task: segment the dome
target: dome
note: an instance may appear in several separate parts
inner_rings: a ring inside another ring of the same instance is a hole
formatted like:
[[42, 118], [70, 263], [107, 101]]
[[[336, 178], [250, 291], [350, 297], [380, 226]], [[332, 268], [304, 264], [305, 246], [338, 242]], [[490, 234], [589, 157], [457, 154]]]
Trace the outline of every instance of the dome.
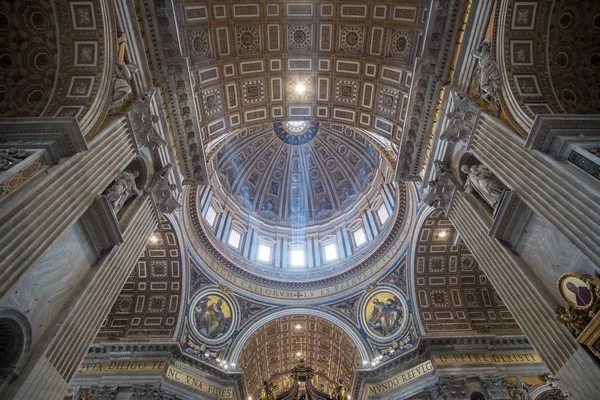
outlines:
[[223, 146], [212, 161], [219, 184], [214, 186], [224, 188], [220, 200], [235, 202], [240, 212], [249, 215], [258, 222], [271, 226], [309, 229], [353, 212], [372, 194], [373, 184], [381, 178], [382, 159], [376, 149], [362, 136], [349, 128], [305, 121], [293, 121], [286, 123], [278, 122], [251, 132], [245, 131]]
[[374, 138], [352, 126], [310, 121], [282, 121], [254, 126], [230, 134], [226, 140], [213, 143], [208, 159], [210, 185], [187, 189], [184, 203], [185, 229], [189, 235], [191, 260], [216, 274], [224, 285], [231, 285], [251, 296], [260, 295], [272, 296], [280, 301], [309, 302], [309, 297], [335, 299], [354, 289], [357, 283], [367, 282], [394, 266], [401, 251], [406, 245], [408, 227], [412, 223], [411, 186], [394, 182], [392, 166]]

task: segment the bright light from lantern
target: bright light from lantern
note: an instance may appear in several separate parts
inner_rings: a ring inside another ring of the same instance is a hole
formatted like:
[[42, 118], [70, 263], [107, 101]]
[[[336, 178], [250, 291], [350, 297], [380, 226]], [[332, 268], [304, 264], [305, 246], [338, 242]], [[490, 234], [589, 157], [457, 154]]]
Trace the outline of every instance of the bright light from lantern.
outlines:
[[300, 357], [301, 355], [300, 351], [299, 353], [298, 351], [296, 354], [297, 357]]
[[301, 83], [298, 83], [295, 88], [296, 93], [298, 94], [302, 94], [306, 90], [305, 86]]
[[302, 326], [300, 324], [296, 324], [295, 327], [297, 329], [301, 329]]

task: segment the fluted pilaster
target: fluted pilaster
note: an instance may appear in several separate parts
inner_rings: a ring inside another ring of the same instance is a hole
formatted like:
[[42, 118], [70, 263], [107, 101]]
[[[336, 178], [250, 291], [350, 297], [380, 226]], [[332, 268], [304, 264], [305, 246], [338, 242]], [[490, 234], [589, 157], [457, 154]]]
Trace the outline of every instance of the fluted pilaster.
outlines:
[[50, 170], [43, 179], [39, 179], [21, 196], [14, 196], [5, 198], [0, 209], [0, 298], [4, 296], [16, 282], [67, 227], [81, 216], [93, 202], [95, 197], [104, 190], [120, 171], [124, 169], [135, 156], [134, 148], [126, 119], [122, 116], [108, 124], [89, 146], [89, 150], [72, 156]]
[[113, 248], [98, 268], [96, 273], [74, 304], [75, 304], [29, 374], [13, 385], [19, 387], [14, 399], [41, 400], [62, 399], [65, 394], [70, 380], [109, 312], [132, 269], [147, 243], [149, 237], [157, 226], [156, 214], [149, 195], [145, 195], [129, 207], [136, 207], [123, 232], [123, 244]]
[[554, 314], [554, 305], [551, 300], [527, 273], [527, 268], [520, 259], [497, 240], [489, 236], [489, 229], [492, 223], [491, 216], [483, 209], [475, 206], [473, 198], [456, 197], [449, 214], [449, 218], [458, 231], [511, 312], [513, 316], [554, 375], [560, 378], [565, 387], [574, 399], [587, 399], [592, 400], [600, 398], [600, 370], [595, 361], [575, 340], [565, 327], [558, 323]]
[[524, 142], [511, 130], [494, 117], [484, 113], [479, 119], [471, 145], [472, 152], [522, 199], [532, 210], [546, 219], [598, 267], [600, 267], [600, 191], [597, 186], [582, 179], [561, 163], [538, 151], [532, 151], [524, 148]]

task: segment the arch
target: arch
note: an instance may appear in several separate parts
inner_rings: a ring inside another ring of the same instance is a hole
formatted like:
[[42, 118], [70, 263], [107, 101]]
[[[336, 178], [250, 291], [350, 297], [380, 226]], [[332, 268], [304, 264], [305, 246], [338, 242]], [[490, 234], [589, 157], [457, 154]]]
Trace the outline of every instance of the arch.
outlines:
[[502, 77], [501, 104], [512, 125], [522, 136], [526, 136], [531, 129], [534, 120], [538, 114], [569, 113], [573, 114], [594, 113], [600, 112], [600, 92], [597, 88], [600, 84], [598, 69], [600, 65], [600, 49], [593, 43], [600, 26], [596, 25], [596, 17], [600, 16], [600, 3], [593, 0], [541, 2], [522, 2], [515, 0], [502, 0], [497, 9], [494, 30], [494, 51]]
[[[6, 333], [10, 336], [8, 345], [13, 349], [7, 348], [8, 353], [0, 355], [0, 375], [6, 378], [9, 383], [18, 376], [27, 363], [31, 353], [32, 330], [30, 322], [26, 315], [16, 309], [8, 308], [0, 309], [0, 329], [2, 329], [2, 334]], [[1, 338], [4, 339], [4, 334]]]
[[241, 334], [232, 342], [227, 352], [230, 363], [236, 363], [245, 344], [249, 337], [263, 325], [280, 317], [301, 314], [316, 316], [331, 322], [343, 329], [346, 334], [352, 339], [364, 361], [369, 361], [374, 353], [367, 343], [355, 329], [340, 318], [330, 313], [311, 307], [289, 307], [273, 312], [255, 321], [245, 328]]
[[517, 0], [503, 0], [498, 4], [494, 28], [495, 39], [492, 43], [495, 47], [494, 51], [502, 77], [502, 83], [501, 104], [514, 128], [523, 136], [527, 135], [537, 114], [565, 113], [555, 94], [548, 72], [547, 47], [549, 43], [546, 37], [550, 19], [550, 8], [547, 2], [539, 2], [536, 6], [516, 4]]
[[411, 292], [414, 297], [413, 305], [418, 316], [422, 333], [430, 336], [475, 335], [484, 333], [507, 334], [517, 334], [521, 332], [512, 315], [479, 266], [476, 260], [464, 243], [455, 241], [456, 230], [440, 209], [427, 209], [420, 217], [421, 226], [415, 233], [410, 264], [411, 268], [409, 279], [415, 287]]
[[[181, 236], [177, 234], [177, 226], [170, 217], [162, 215], [160, 219], [158, 226], [149, 239], [145, 249], [138, 260], [131, 267], [129, 276], [111, 308], [110, 312], [95, 339], [95, 343], [121, 341], [145, 341], [168, 340], [177, 337], [178, 320], [182, 319], [182, 307], [185, 307], [186, 300], [183, 296], [187, 275], [183, 273], [183, 268], [188, 265], [182, 260], [185, 256], [184, 245], [180, 240]], [[141, 309], [136, 308], [140, 305]]]
[[[68, 117], [77, 119], [87, 141], [91, 140], [99, 129], [108, 111], [113, 83], [113, 68], [116, 40], [116, 26], [112, 2], [101, 0], [60, 4], [47, 0], [41, 0], [36, 2], [0, 2], [3, 25], [0, 29], [13, 31], [11, 52], [0, 54], [0, 63], [9, 63], [10, 67], [0, 69], [0, 82], [8, 82], [9, 88], [0, 87], [0, 115], [6, 117]], [[10, 92], [10, 86], [17, 88], [18, 94]]]

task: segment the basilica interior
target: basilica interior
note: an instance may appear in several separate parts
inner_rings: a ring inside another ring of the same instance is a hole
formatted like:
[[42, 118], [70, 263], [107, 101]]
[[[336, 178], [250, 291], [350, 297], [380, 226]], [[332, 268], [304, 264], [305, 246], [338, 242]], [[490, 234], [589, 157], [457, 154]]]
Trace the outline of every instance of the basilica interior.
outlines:
[[600, 395], [600, 0], [0, 0], [0, 398], [27, 400], [598, 400]]

